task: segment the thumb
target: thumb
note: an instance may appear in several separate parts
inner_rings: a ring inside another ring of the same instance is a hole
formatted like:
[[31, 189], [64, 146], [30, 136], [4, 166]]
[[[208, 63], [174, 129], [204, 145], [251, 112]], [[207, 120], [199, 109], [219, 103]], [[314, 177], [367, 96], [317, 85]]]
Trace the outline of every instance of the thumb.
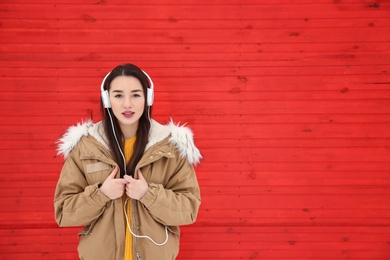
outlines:
[[115, 167], [114, 169], [107, 178], [108, 179], [115, 179], [116, 175], [118, 171], [118, 167]]
[[140, 169], [138, 171], [138, 176], [139, 178], [137, 179], [141, 180], [145, 180], [145, 179]]

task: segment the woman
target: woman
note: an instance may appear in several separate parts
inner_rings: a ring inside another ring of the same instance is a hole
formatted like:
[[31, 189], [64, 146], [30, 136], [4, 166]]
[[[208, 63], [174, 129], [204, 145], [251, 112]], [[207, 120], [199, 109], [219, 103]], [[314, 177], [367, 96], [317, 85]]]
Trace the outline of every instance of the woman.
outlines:
[[106, 76], [101, 85], [102, 97], [101, 104], [103, 120], [97, 123], [89, 121], [70, 128], [59, 141], [58, 154], [62, 154], [65, 160], [54, 196], [55, 217], [59, 226], [86, 226], [79, 234], [81, 238], [78, 249], [80, 259], [88, 260], [139, 259], [149, 260], [162, 259], [175, 259], [179, 251], [179, 241], [180, 231], [178, 226], [193, 223], [196, 219], [200, 203], [200, 191], [193, 166], [199, 163], [201, 156], [194, 143], [191, 130], [185, 127], [172, 124], [162, 125], [151, 119], [151, 106], [153, 102], [153, 82], [144, 71], [132, 64], [125, 64], [115, 68]]

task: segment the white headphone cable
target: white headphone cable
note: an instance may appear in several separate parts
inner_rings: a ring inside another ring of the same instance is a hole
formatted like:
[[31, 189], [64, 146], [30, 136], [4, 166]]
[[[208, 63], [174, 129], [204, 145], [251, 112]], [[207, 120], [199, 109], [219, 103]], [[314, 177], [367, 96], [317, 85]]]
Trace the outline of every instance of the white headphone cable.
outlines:
[[[169, 236], [168, 235], [168, 229], [165, 225], [165, 230], [166, 238], [164, 242], [162, 243], [158, 243], [154, 241], [151, 237], [142, 235], [137, 235], [131, 230], [128, 217], [126, 210], [127, 205], [129, 198], [127, 197], [124, 204], [124, 213], [126, 220], [127, 227], [133, 236], [137, 238], [146, 238], [150, 240], [151, 242], [157, 246], [161, 246], [165, 245], [168, 241]], [[108, 108], [107, 111], [109, 115], [115, 139], [120, 152], [123, 158], [124, 162], [124, 166], [125, 174], [127, 174], [126, 170], [126, 162], [125, 157], [119, 144], [119, 142], [116, 135], [115, 130], [113, 123], [112, 117], [110, 112]], [[149, 119], [150, 121], [150, 117], [149, 115]], [[149, 109], [148, 112], [150, 111]]]
[[126, 220], [127, 227], [133, 236], [137, 238], [146, 238], [150, 240], [151, 242], [157, 246], [161, 246], [165, 245], [168, 241], [169, 236], [168, 235], [168, 229], [165, 225], [165, 232], [166, 238], [164, 242], [162, 243], [158, 243], [154, 241], [151, 237], [143, 235], [138, 235], [134, 234], [132, 230], [131, 229], [129, 222], [128, 216], [126, 210], [127, 205], [129, 198], [126, 198], [124, 205], [124, 213]]
[[119, 142], [115, 132], [115, 128], [113, 122], [111, 114], [108, 108], [107, 109], [108, 115], [109, 115], [112, 128], [113, 132], [116, 142], [117, 145], [122, 156], [123, 160], [125, 174], [127, 174], [126, 163], [125, 157], [123, 153], [120, 144], [119, 146]]

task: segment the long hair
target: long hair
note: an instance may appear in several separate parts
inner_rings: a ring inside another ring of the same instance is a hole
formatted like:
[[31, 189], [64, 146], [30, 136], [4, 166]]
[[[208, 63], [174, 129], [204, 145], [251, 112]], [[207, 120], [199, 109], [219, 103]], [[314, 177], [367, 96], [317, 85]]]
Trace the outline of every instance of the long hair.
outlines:
[[[117, 118], [114, 116], [111, 108], [105, 108], [101, 99], [101, 111], [103, 119], [102, 121], [104, 129], [107, 134], [107, 139], [109, 147], [112, 152], [113, 158], [119, 167], [121, 177], [123, 177], [126, 171], [130, 175], [134, 175], [135, 169], [137, 164], [143, 155], [146, 146], [148, 142], [150, 129], [151, 107], [148, 107], [146, 97], [147, 99], [147, 90], [149, 86], [149, 81], [147, 77], [140, 68], [132, 64], [123, 64], [114, 68], [107, 77], [103, 85], [104, 90], [110, 90], [110, 85], [114, 78], [121, 76], [131, 76], [137, 78], [141, 83], [145, 99], [144, 111], [139, 120], [138, 128], [136, 134], [136, 139], [134, 146], [133, 153], [128, 164], [126, 165], [127, 170], [124, 169], [125, 160], [122, 155], [124, 148], [124, 136], [122, 132]], [[115, 139], [115, 134], [118, 139], [118, 142], [121, 147], [121, 152]], [[108, 113], [111, 113], [114, 129], [113, 128]]]

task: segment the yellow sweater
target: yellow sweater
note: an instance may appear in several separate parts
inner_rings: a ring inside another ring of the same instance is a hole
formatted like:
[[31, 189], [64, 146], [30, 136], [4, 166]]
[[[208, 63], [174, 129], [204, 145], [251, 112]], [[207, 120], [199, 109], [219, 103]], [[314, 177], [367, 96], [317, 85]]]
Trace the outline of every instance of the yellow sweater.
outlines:
[[[130, 231], [127, 227], [126, 218], [125, 219], [125, 224], [126, 232], [125, 230], [126, 235], [125, 242], [125, 251], [124, 260], [133, 260], [133, 250], [132, 239], [133, 239], [132, 235]], [[136, 138], [135, 136], [125, 141], [124, 150], [124, 154], [126, 159], [126, 163], [128, 163], [133, 153], [133, 148]], [[129, 223], [131, 227], [130, 210], [130, 198], [127, 204], [126, 211], [126, 212], [129, 219]], [[125, 193], [122, 198], [123, 202], [123, 206], [127, 197]]]

